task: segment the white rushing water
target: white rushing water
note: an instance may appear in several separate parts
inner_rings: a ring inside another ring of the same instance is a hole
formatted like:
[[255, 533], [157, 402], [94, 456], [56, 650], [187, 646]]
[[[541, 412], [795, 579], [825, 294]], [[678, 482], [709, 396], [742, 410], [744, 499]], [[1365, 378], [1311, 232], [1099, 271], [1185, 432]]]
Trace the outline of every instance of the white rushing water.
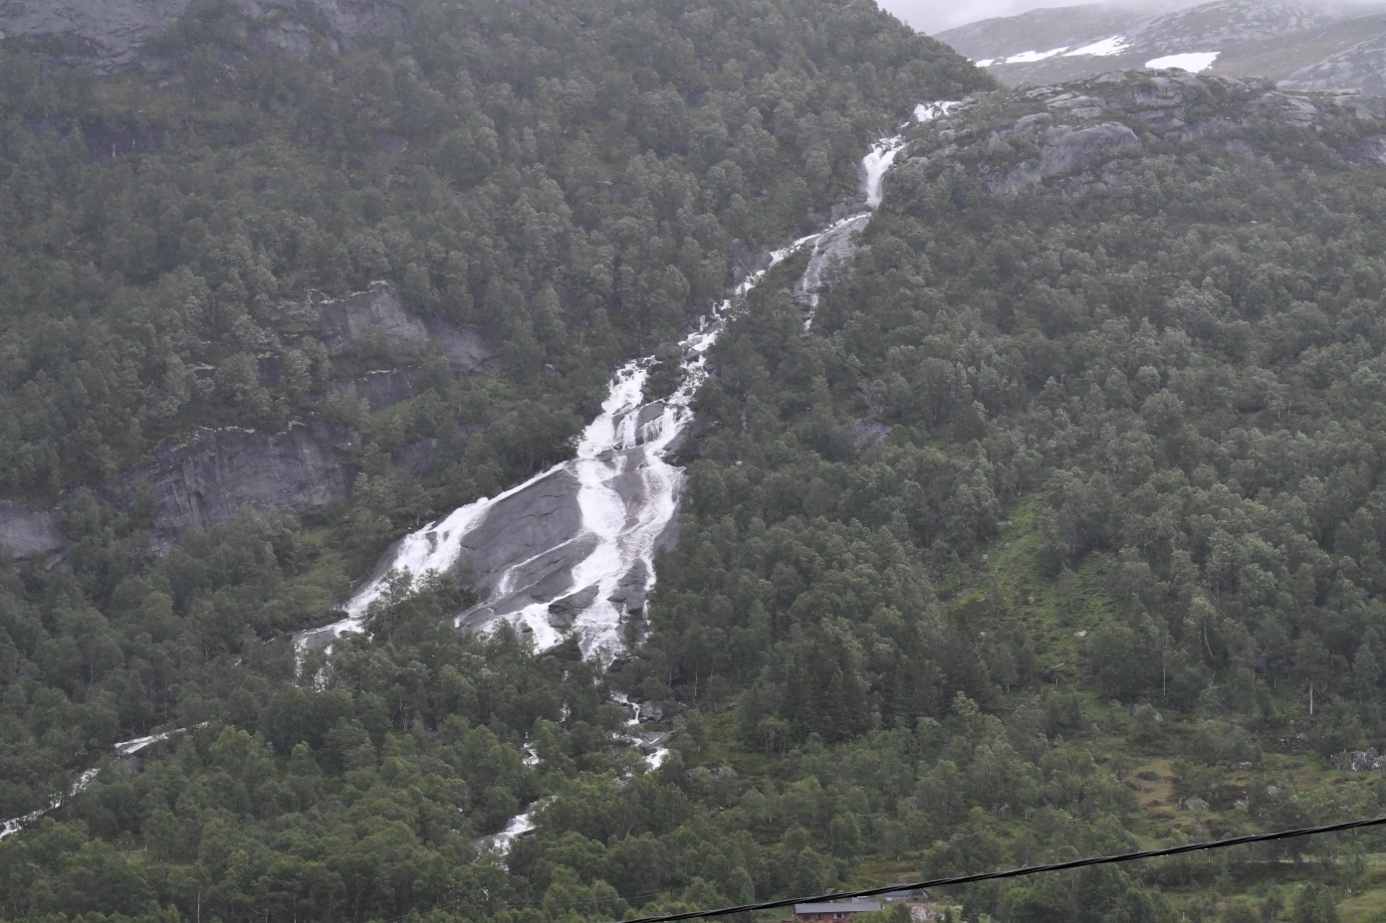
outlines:
[[547, 804], [547, 800], [541, 800], [513, 818], [501, 832], [479, 838], [473, 841], [473, 846], [480, 852], [494, 852], [504, 856], [508, 852], [515, 839], [536, 829], [535, 815], [540, 808]]
[[[70, 788], [66, 794], [55, 796], [48, 806], [23, 816], [0, 822], [0, 839], [16, 834], [25, 826], [37, 821], [50, 812], [59, 808], [73, 797], [87, 788], [99, 773], [99, 769], [93, 768], [83, 772]], [[118, 757], [128, 757], [152, 744], [182, 733], [188, 729], [177, 729], [172, 731], [160, 733], [116, 743], [112, 748]]]
[[66, 794], [55, 796], [50, 803], [48, 807], [37, 810], [21, 817], [11, 819], [0, 823], [0, 839], [16, 834], [25, 826], [37, 821], [50, 812], [59, 808], [69, 799], [87, 788], [99, 771], [95, 769], [91, 769], [84, 772], [73, 785]]
[[[864, 229], [884, 198], [884, 179], [907, 143], [906, 124], [898, 134], [879, 140], [862, 160], [862, 190], [866, 200], [867, 210], [840, 220], [795, 244], [796, 249], [811, 245], [812, 250], [809, 262], [795, 289], [796, 298], [805, 310], [804, 331], [811, 330], [820, 298], [824, 273], [834, 260], [851, 258], [854, 234]], [[914, 111], [914, 122], [923, 123], [945, 116], [960, 106], [962, 102], [950, 101], [919, 104]]]
[[[808, 295], [807, 328], [818, 299], [822, 271], [834, 255], [848, 255], [850, 236], [863, 229], [882, 200], [884, 179], [907, 142], [905, 125], [897, 134], [877, 142], [862, 161], [862, 190], [868, 210], [841, 219], [772, 253], [767, 267], [748, 276], [728, 298], [702, 319], [698, 330], [681, 340], [683, 382], [667, 400], [647, 401], [643, 392], [654, 357], [633, 360], [617, 371], [600, 415], [584, 430], [573, 459], [550, 468], [492, 498], [482, 498], [401, 539], [347, 606], [347, 618], [295, 636], [300, 649], [326, 646], [344, 634], [362, 632], [368, 609], [386, 590], [392, 572], [407, 572], [416, 577], [450, 570], [461, 562], [469, 537], [475, 536], [498, 506], [563, 475], [575, 480], [580, 523], [574, 534], [504, 567], [491, 588], [491, 600], [528, 594], [529, 602], [494, 612], [493, 618], [467, 622], [483, 629], [503, 619], [531, 636], [539, 650], [551, 648], [575, 633], [585, 655], [611, 659], [624, 648], [621, 627], [632, 580], [640, 583], [633, 594], [642, 601], [655, 581], [654, 557], [676, 514], [683, 485], [683, 472], [666, 458], [692, 419], [691, 402], [706, 375], [706, 354], [724, 328], [729, 309], [785, 259], [808, 248], [812, 251], [808, 269], [797, 290]], [[641, 705], [617, 698], [635, 711], [626, 742], [639, 747], [650, 770], [658, 769], [668, 754], [668, 732], [639, 732]], [[534, 814], [546, 803], [541, 800], [511, 820], [502, 832], [475, 841], [479, 848], [505, 853], [516, 838], [535, 829]], [[580, 550], [558, 592], [539, 592], [532, 571], [561, 552]], [[99, 770], [85, 771], [66, 794], [54, 798], [49, 807], [0, 823], [0, 839], [13, 835], [89, 786]], [[176, 730], [120, 742], [113, 749], [124, 758], [182, 731]], [[913, 115], [917, 123], [947, 115], [961, 102], [919, 104]], [[568, 631], [554, 625], [553, 604], [582, 599]], [[538, 765], [538, 754], [526, 748], [526, 765]]]
[[[690, 404], [705, 375], [705, 355], [723, 329], [726, 313], [737, 297], [749, 292], [775, 264], [808, 247], [814, 251], [803, 285], [815, 306], [823, 268], [853, 233], [863, 228], [882, 199], [884, 179], [906, 142], [904, 125], [900, 132], [876, 143], [861, 163], [867, 211], [845, 218], [772, 254], [769, 267], [750, 276], [681, 342], [684, 379], [677, 392], [665, 401], [646, 401], [644, 389], [653, 358], [634, 359], [617, 371], [600, 415], [583, 432], [574, 457], [494, 497], [480, 499], [402, 539], [348, 604], [346, 619], [297, 637], [303, 647], [328, 645], [344, 633], [361, 632], [369, 606], [385, 592], [392, 571], [407, 571], [415, 577], [451, 570], [464, 560], [469, 539], [476, 537], [498, 506], [529, 491], [556, 490], [566, 477], [576, 480], [580, 525], [545, 547], [529, 548], [523, 559], [508, 562], [490, 582], [488, 603], [466, 615], [467, 624], [484, 629], [505, 620], [533, 639], [537, 649], [548, 649], [576, 634], [584, 654], [610, 660], [624, 647], [622, 625], [632, 595], [642, 603], [655, 578], [654, 557], [676, 514], [683, 485], [683, 472], [666, 458], [692, 419]], [[959, 103], [922, 103], [913, 113], [918, 123], [944, 116]], [[571, 610], [571, 624], [554, 617], [555, 606]]]

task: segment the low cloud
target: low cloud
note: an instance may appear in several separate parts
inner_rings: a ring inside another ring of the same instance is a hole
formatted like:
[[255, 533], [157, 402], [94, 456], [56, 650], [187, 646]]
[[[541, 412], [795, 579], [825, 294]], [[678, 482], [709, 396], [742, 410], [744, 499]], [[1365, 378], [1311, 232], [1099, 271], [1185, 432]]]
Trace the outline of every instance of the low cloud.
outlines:
[[1069, 3], [1034, 0], [966, 0], [960, 3], [955, 0], [879, 0], [881, 6], [920, 31], [931, 34], [971, 22], [994, 17], [1015, 15], [1034, 8], [1073, 5]]
[[[995, 17], [1016, 15], [1033, 9], [1072, 6], [1092, 2], [1092, 0], [877, 0], [882, 7], [922, 32], [932, 34], [972, 22]], [[1164, 8], [1199, 5], [1213, 0], [1114, 0], [1113, 5]], [[1369, 6], [1386, 8], [1386, 0], [1307, 0], [1311, 4], [1323, 7], [1354, 7]]]

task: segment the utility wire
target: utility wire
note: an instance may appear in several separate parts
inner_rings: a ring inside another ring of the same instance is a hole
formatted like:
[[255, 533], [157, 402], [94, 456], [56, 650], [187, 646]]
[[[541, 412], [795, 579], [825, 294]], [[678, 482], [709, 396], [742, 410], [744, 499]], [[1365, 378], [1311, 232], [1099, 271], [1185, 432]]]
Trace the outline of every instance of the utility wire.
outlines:
[[1079, 859], [1039, 866], [947, 878], [807, 897], [779, 900], [715, 909], [649, 916], [626, 920], [621, 923], [664, 923], [783, 908], [802, 903], [816, 903], [875, 896], [898, 891], [908, 891], [1014, 878], [1099, 865], [1114, 864], [1249, 844], [1334, 833], [1386, 825], [1386, 817], [1323, 826], [1244, 836], [1223, 840], [1196, 843], [1131, 853]]

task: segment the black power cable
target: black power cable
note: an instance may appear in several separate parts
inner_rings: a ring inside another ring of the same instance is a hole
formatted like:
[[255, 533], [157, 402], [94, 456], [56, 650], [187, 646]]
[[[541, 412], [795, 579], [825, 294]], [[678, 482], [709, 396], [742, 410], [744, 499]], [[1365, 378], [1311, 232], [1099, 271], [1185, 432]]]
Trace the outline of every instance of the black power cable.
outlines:
[[1197, 843], [1138, 852], [1080, 859], [1039, 866], [977, 874], [807, 897], [780, 900], [715, 909], [643, 917], [627, 920], [621, 923], [664, 923], [783, 908], [802, 903], [816, 903], [875, 896], [898, 891], [908, 891], [1014, 878], [1099, 865], [1114, 864], [1249, 844], [1312, 836], [1386, 825], [1386, 817], [1323, 826], [1244, 836], [1223, 840]]

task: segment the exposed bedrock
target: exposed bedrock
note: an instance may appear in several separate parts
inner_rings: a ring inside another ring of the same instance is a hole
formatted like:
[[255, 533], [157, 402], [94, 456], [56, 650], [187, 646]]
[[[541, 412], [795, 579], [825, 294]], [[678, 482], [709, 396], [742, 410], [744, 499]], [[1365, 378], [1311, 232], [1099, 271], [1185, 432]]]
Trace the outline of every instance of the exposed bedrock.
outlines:
[[120, 486], [129, 492], [146, 483], [154, 488], [158, 503], [154, 534], [156, 547], [166, 551], [183, 532], [228, 523], [242, 512], [281, 509], [303, 511], [346, 500], [355, 473], [345, 460], [356, 436], [346, 429], [322, 424], [297, 424], [280, 433], [265, 433], [241, 429], [200, 430], [184, 443], [165, 442], [156, 447], [151, 457], [123, 475]]
[[322, 341], [330, 353], [339, 353], [361, 349], [378, 343], [398, 352], [422, 355], [433, 342], [438, 345], [456, 374], [473, 374], [496, 354], [480, 331], [458, 327], [440, 318], [425, 318], [408, 311], [391, 284], [376, 281], [365, 290], [332, 300], [318, 291], [311, 293], [308, 302], [286, 304], [280, 308], [278, 320], [281, 324], [298, 328], [308, 335]]
[[1129, 127], [1116, 123], [1107, 123], [1084, 128], [1069, 126], [1046, 128], [1040, 133], [1041, 155], [1038, 160], [1027, 162], [1009, 173], [989, 176], [986, 185], [991, 191], [1005, 195], [1015, 195], [1045, 180], [1072, 172], [1075, 168], [1087, 165], [1100, 158], [1106, 160], [1122, 153], [1140, 149], [1142, 145], [1136, 133]]
[[579, 481], [566, 465], [520, 491], [496, 503], [462, 541], [458, 567], [473, 578], [478, 589], [490, 595], [468, 615], [467, 622], [482, 624], [495, 616], [513, 613], [539, 600], [555, 598], [570, 588], [572, 569], [590, 553], [595, 540], [583, 534], [582, 512], [578, 502]]
[[35, 511], [19, 504], [7, 501], [0, 501], [0, 545], [4, 546], [16, 560], [24, 560], [62, 551], [68, 543], [57, 525], [55, 513], [45, 511]]
[[332, 383], [332, 392], [344, 395], [354, 394], [365, 401], [373, 412], [402, 403], [415, 396], [418, 373], [415, 369], [405, 368], [374, 371], [353, 380], [336, 381]]
[[822, 235], [814, 244], [808, 264], [803, 275], [795, 286], [793, 296], [797, 305], [811, 315], [816, 310], [825, 281], [824, 272], [835, 263], [847, 263], [855, 253], [854, 235], [865, 228], [870, 219], [870, 214], [864, 214], [845, 221]]
[[1119, 186], [1132, 169], [1151, 159], [1172, 157], [1169, 146], [1196, 140], [1203, 146], [1234, 152], [1260, 151], [1273, 157], [1277, 148], [1292, 144], [1347, 162], [1386, 163], [1386, 100], [1353, 95], [1302, 94], [1282, 91], [1266, 80], [1194, 75], [1170, 70], [1165, 72], [1111, 73], [1068, 86], [1045, 86], [987, 98], [975, 110], [936, 120], [922, 130], [908, 149], [910, 169], [975, 169], [984, 188], [997, 194], [1010, 196], [1045, 190], [1070, 197]]
[[[193, 6], [193, 0], [0, 0], [0, 29], [4, 36], [56, 41], [62, 58], [72, 63], [89, 65], [98, 71], [111, 71], [130, 66], [150, 40], [162, 34]], [[359, 35], [379, 34], [404, 22], [402, 8], [385, 0], [231, 0], [241, 17], [239, 39], [252, 50], [274, 47], [295, 55], [304, 55], [319, 45], [338, 50]]]

